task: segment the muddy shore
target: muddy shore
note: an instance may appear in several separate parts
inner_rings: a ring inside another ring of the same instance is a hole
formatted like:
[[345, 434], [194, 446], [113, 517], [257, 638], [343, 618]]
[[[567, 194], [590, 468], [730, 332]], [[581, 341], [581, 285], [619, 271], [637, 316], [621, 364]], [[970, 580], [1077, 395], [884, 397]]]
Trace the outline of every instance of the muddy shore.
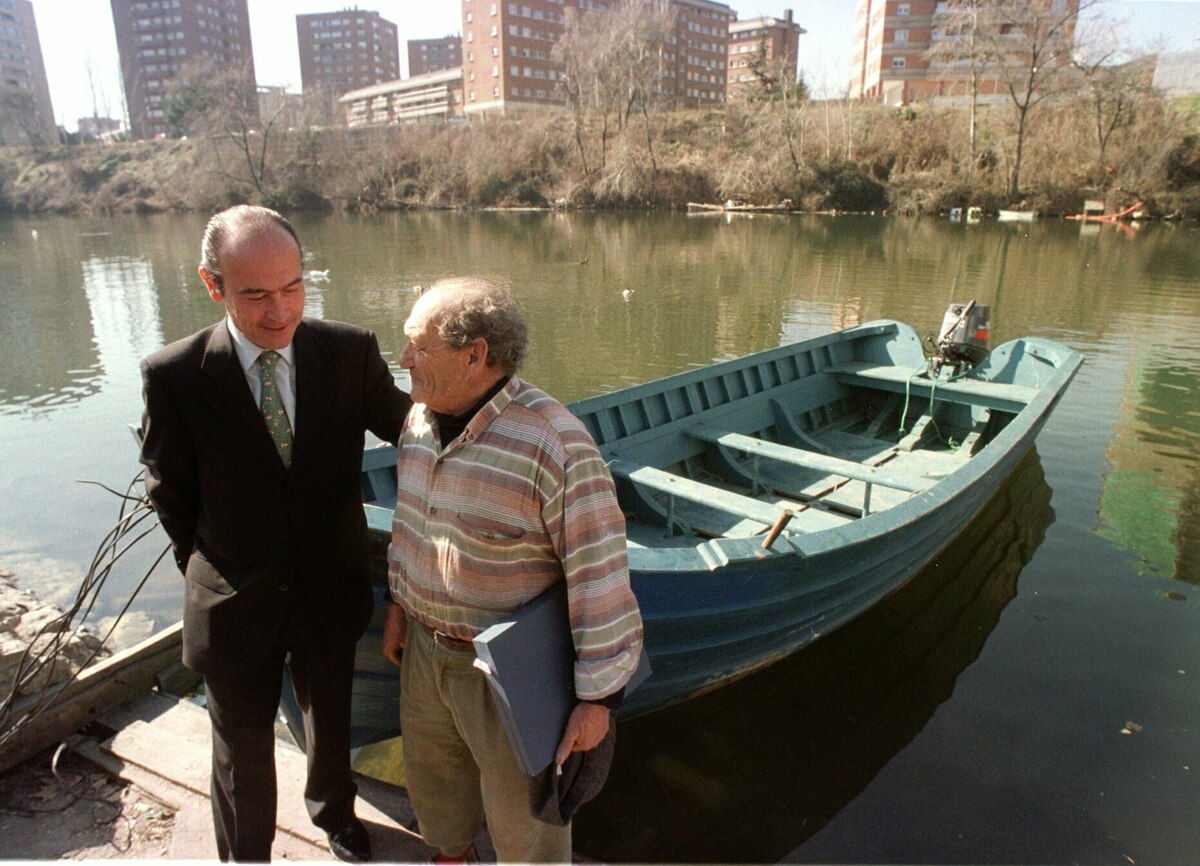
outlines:
[[[169, 856], [176, 813], [141, 790], [109, 774], [68, 751], [51, 748], [28, 758], [0, 776], [0, 860], [95, 859], [158, 859]], [[21, 588], [15, 574], [0, 570], [0, 702], [8, 698], [16, 687], [18, 695], [30, 695], [75, 675], [87, 661], [109, 656], [98, 636], [88, 630], [65, 634], [52, 630], [63, 614], [56, 606], [41, 602], [34, 594]], [[13, 683], [19, 672], [28, 670], [28, 658], [57, 642], [53, 664], [43, 664], [31, 675], [22, 675], [20, 684]]]

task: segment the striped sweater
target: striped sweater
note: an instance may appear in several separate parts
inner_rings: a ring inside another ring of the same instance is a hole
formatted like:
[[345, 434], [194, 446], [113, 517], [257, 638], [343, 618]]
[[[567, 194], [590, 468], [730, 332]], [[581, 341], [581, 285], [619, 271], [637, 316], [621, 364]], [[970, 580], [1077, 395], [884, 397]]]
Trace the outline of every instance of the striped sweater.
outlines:
[[448, 635], [468, 640], [561, 579], [567, 581], [570, 621], [576, 650], [575, 685], [579, 700], [597, 700], [620, 689], [634, 672], [642, 642], [641, 618], [629, 582], [624, 523], [610, 475], [594, 443], [579, 421], [558, 401], [514, 376], [473, 418], [459, 437], [441, 449], [431, 414], [420, 404], [413, 407], [399, 445], [397, 502], [388, 557], [390, 590], [412, 618]]

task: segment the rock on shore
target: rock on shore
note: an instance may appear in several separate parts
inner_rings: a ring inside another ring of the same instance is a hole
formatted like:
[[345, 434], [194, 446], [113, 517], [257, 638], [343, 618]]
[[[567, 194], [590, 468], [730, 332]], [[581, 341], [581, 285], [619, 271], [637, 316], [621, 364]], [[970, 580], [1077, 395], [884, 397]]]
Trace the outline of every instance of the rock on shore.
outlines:
[[44, 628], [63, 616], [63, 612], [54, 605], [41, 602], [31, 591], [21, 589], [13, 573], [0, 571], [0, 700], [4, 700], [12, 693], [15, 677], [23, 660], [44, 652], [57, 640], [63, 640], [56, 653], [56, 663], [42, 665], [40, 670], [21, 684], [17, 694], [23, 696], [33, 694], [72, 677], [90, 660], [98, 660], [109, 655], [109, 651], [101, 646], [100, 638], [85, 628], [65, 636], [54, 630], [38, 636]]

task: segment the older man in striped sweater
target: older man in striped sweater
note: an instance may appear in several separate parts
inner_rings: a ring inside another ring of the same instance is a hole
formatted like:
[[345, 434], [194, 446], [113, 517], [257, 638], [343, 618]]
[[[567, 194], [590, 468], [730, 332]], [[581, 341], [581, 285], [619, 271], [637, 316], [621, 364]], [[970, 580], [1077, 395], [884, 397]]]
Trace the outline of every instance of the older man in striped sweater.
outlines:
[[409, 340], [400, 362], [411, 373], [413, 407], [399, 445], [397, 504], [388, 564], [392, 603], [384, 636], [384, 652], [401, 667], [401, 717], [408, 789], [424, 838], [440, 852], [434, 862], [464, 862], [485, 816], [500, 862], [570, 862], [570, 829], [535, 820], [529, 807], [529, 780], [518, 767], [483, 675], [473, 668], [472, 638], [557, 582], [566, 581], [569, 615], [576, 650], [575, 688], [578, 701], [556, 755], [560, 764], [570, 752], [594, 749], [604, 737], [638, 661], [642, 640], [641, 618], [629, 584], [624, 525], [612, 481], [592, 438], [565, 406], [516, 376], [528, 350], [526, 327], [508, 290], [481, 277], [440, 282], [418, 300], [404, 327]]

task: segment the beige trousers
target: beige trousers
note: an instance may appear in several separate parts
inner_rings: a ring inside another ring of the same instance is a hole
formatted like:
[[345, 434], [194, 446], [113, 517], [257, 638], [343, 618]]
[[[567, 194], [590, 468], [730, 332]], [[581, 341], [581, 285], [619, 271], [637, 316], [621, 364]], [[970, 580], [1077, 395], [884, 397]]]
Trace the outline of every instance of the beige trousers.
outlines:
[[533, 818], [529, 805], [529, 779], [518, 766], [483, 674], [473, 667], [474, 653], [437, 645], [425, 628], [409, 620], [401, 670], [401, 720], [406, 778], [410, 798], [425, 842], [448, 856], [457, 856], [473, 842], [486, 819], [499, 862], [542, 863], [569, 863], [571, 859], [571, 827], [556, 827]]

